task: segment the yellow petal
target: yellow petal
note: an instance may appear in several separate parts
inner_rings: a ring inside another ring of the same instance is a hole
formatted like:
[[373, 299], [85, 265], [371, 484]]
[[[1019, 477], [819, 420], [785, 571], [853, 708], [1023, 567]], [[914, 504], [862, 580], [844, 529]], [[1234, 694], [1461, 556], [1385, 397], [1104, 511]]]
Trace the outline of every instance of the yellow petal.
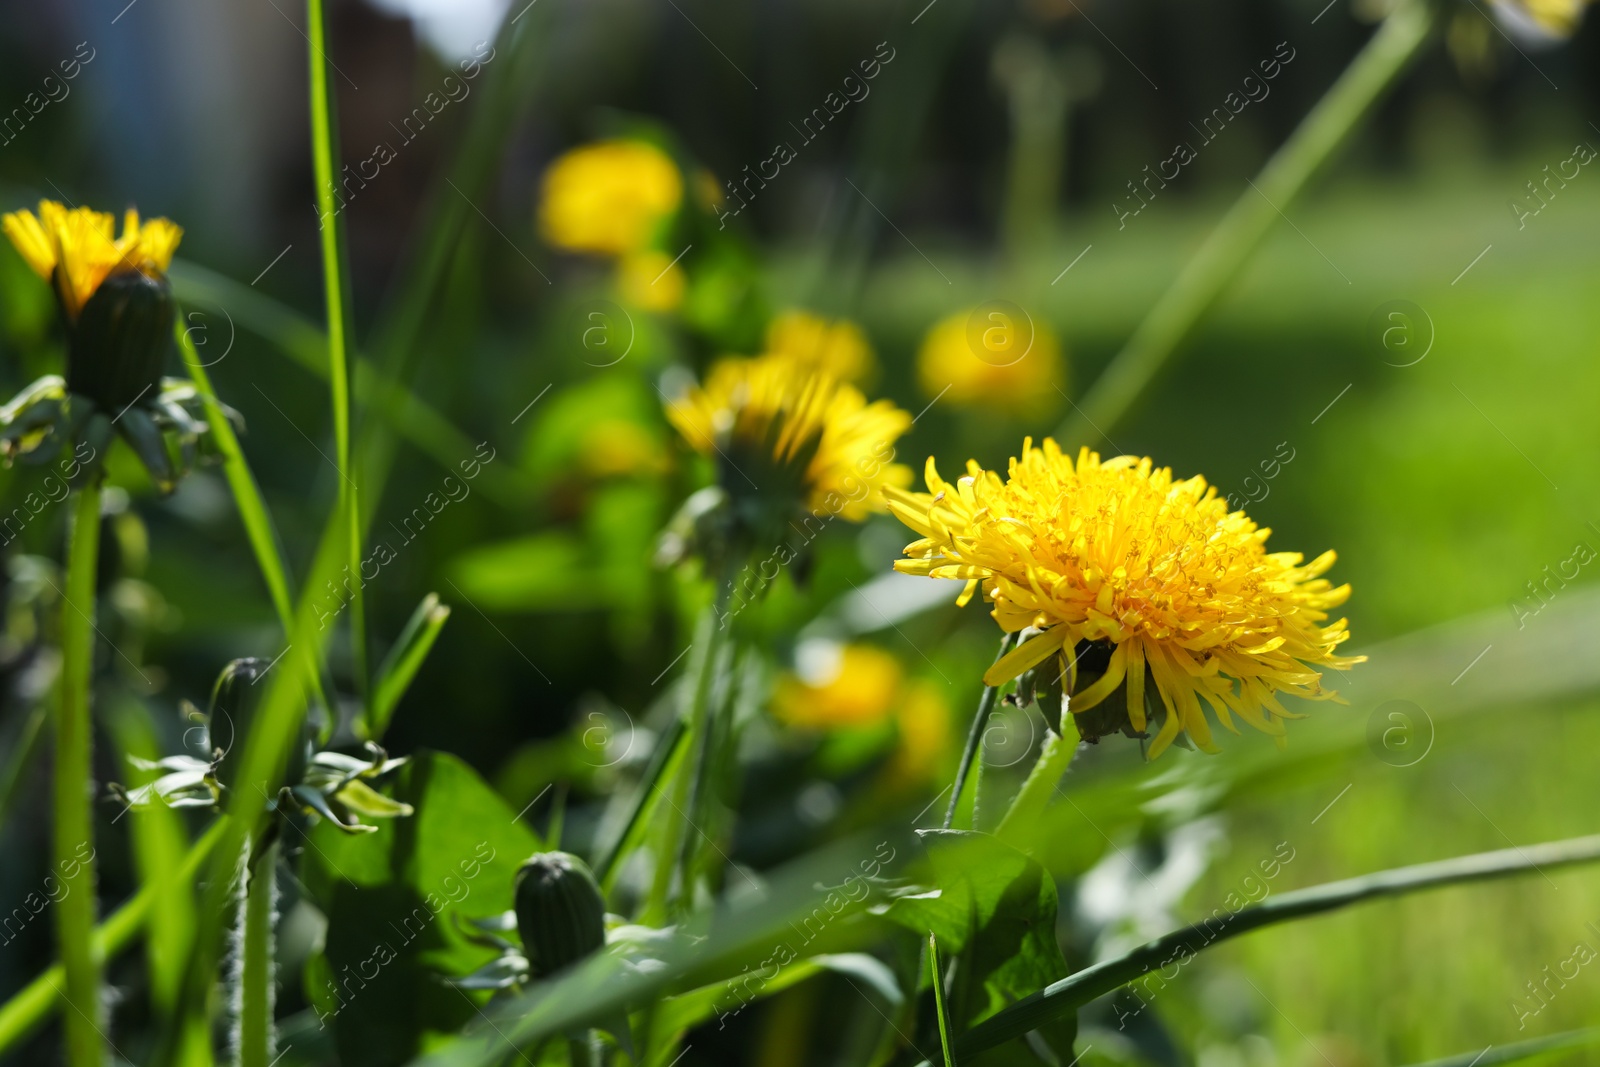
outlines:
[[997, 660], [985, 673], [983, 679], [986, 686], [997, 686], [1016, 677], [1044, 660], [1051, 654], [1059, 651], [1067, 635], [1065, 627], [1056, 627], [1035, 636]]

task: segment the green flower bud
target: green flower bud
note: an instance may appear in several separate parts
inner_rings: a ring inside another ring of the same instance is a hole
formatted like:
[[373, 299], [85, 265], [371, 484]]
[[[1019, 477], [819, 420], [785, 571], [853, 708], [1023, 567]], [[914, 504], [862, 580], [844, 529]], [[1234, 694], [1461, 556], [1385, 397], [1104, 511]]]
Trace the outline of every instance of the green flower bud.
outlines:
[[176, 309], [167, 280], [135, 270], [124, 270], [109, 275], [85, 304], [71, 332], [67, 373], [68, 392], [87, 397], [114, 415], [141, 398], [153, 401], [159, 393], [161, 375], [172, 347]]
[[[219, 675], [212, 694], [208, 731], [212, 750], [223, 753], [216, 774], [218, 781], [226, 788], [233, 788], [244, 754], [244, 750], [255, 716], [266, 690], [265, 685], [257, 684], [271, 666], [271, 662], [260, 658], [241, 658], [230, 662]], [[298, 784], [305, 776], [310, 757], [310, 743], [307, 726], [303, 725], [291, 749], [284, 779], [290, 785]]]
[[605, 944], [605, 903], [590, 869], [579, 858], [563, 852], [538, 853], [523, 864], [516, 876], [514, 906], [519, 930], [532, 975], [541, 979], [599, 950]]

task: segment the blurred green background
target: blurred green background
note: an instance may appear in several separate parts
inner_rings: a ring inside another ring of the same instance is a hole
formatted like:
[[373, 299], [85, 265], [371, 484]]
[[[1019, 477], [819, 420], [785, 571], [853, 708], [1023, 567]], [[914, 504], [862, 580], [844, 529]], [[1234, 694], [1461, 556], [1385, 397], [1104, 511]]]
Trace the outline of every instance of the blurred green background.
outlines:
[[[869, 390], [921, 415], [899, 454], [915, 468], [931, 453], [947, 475], [970, 456], [991, 467], [1060, 423], [1262, 162], [1342, 70], [1371, 29], [1372, 5], [1228, 1], [1211, 4], [942, 1], [911, 23], [919, 4], [542, 2], [556, 6], [539, 75], [419, 337], [416, 393], [496, 455], [468, 497], [447, 507], [368, 589], [374, 638], [386, 645], [425, 592], [438, 591], [456, 613], [395, 720], [392, 749], [443, 748], [468, 760], [519, 809], [552, 778], [572, 778], [580, 800], [608, 788], [611, 733], [645, 721], [685, 644], [680, 579], [652, 566], [655, 538], [695, 476], [663, 419], [653, 386], [670, 365], [702, 366], [718, 352], [635, 310], [628, 358], [601, 368], [578, 342], [587, 311], [613, 296], [602, 273], [543, 247], [531, 225], [538, 175], [567, 146], [647, 120], [720, 179], [756, 162], [883, 40], [896, 60], [734, 225], [759, 254], [761, 299], [861, 321], [880, 365]], [[1387, 673], [1344, 706], [1310, 709], [1350, 743], [1231, 796], [1172, 907], [1184, 919], [1206, 915], [1281, 841], [1297, 850], [1273, 891], [1391, 866], [1593, 831], [1600, 790], [1593, 651], [1600, 618], [1589, 571], [1546, 587], [1546, 570], [1598, 545], [1600, 180], [1585, 167], [1519, 228], [1515, 202], [1581, 143], [1600, 144], [1595, 24], [1556, 49], [1511, 42], [1469, 3], [1337, 162], [1298, 203], [1131, 417], [1088, 446], [1143, 455], [1242, 495], [1279, 550], [1339, 550], [1334, 579], [1353, 583], [1351, 647], [1379, 658], [1402, 635], [1480, 615], [1427, 678]], [[43, 197], [170, 215], [187, 229], [175, 275], [220, 392], [247, 420], [245, 443], [292, 561], [302, 572], [335, 488], [322, 383], [285, 354], [321, 316], [298, 9], [186, 3], [5, 5], [0, 106], [18, 105], [84, 41], [94, 55], [69, 88], [0, 145], [0, 205], [9, 211]], [[1496, 886], [1457, 889], [1254, 935], [1202, 959], [1155, 1003], [1177, 1061], [1207, 1066], [1406, 1063], [1594, 1022], [1600, 1014], [1600, 970], [1587, 966], [1541, 1009], [1526, 987], [1586, 942], [1599, 950], [1600, 874], [1570, 871]], [[151, 544], [139, 644], [145, 698], [175, 749], [178, 699], [200, 700], [227, 658], [276, 654], [277, 630], [220, 474], [202, 471], [167, 500], [144, 490], [124, 471]], [[406, 12], [351, 2], [332, 5], [345, 159], [363, 158], [507, 12], [491, 3]], [[1024, 416], [936, 401], [917, 384], [915, 351], [934, 321], [992, 298], [1018, 302], [1062, 340], [1062, 387]], [[347, 207], [360, 337], [385, 310], [429, 197], [453, 195], [433, 178], [465, 131], [471, 96], [447, 107]], [[982, 610], [942, 605], [866, 631], [916, 678], [938, 685], [959, 735], [993, 642]], [[868, 787], [846, 777], [819, 831], [814, 742], [777, 741], [788, 775], [746, 798], [758, 818], [737, 860], [770, 863], [867, 801]], [[883, 518], [829, 534], [808, 588], [778, 591], [772, 623], [808, 621], [884, 572], [907, 534]], [[47, 293], [9, 248], [0, 249], [0, 385], [12, 392], [60, 359]], [[1251, 106], [1136, 217], [1119, 222], [1128, 189], [1282, 41], [1296, 56]], [[46, 868], [45, 774], [38, 768], [0, 831], [0, 906], [26, 894]], [[1432, 720], [1426, 757], [1399, 768], [1361, 738], [1389, 699], [1413, 699]], [[404, 447], [374, 526], [400, 523], [447, 474], [435, 457]], [[1083, 822], [1071, 847], [1089, 860], [1177, 861], [1177, 843]], [[808, 1063], [807, 1042], [778, 1041], [795, 991], [739, 1022], [751, 1062]], [[50, 957], [42, 923], [0, 949], [0, 996], [19, 986]], [[1401, 299], [1423, 311], [1405, 360], [1373, 341], [1374, 314]], [[125, 897], [132, 879], [108, 807], [101, 808], [106, 901]], [[1240, 760], [1266, 742], [1228, 737], [1216, 758], [1176, 751], [1139, 773], [1147, 780], [1193, 762]], [[8, 549], [59, 558], [64, 515], [47, 512]], [[1284, 444], [1295, 458], [1264, 484], [1258, 466]], [[21, 499], [33, 473], [0, 474], [6, 500]], [[8, 750], [22, 725], [14, 694], [0, 736]], [[1564, 674], [1536, 654], [1544, 646], [1575, 657]], [[937, 792], [923, 781], [901, 802], [913, 812]]]

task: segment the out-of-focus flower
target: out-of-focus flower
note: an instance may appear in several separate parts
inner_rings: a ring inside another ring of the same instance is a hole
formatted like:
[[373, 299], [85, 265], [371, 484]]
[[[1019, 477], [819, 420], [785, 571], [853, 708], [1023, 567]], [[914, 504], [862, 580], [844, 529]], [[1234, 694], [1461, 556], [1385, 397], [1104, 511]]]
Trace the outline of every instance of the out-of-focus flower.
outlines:
[[674, 161], [658, 147], [638, 140], [606, 140], [576, 148], [559, 157], [544, 174], [538, 214], [541, 233], [552, 246], [569, 251], [619, 256], [648, 247], [660, 223], [678, 209], [683, 195], [683, 179]]
[[1567, 40], [1576, 31], [1591, 0], [1493, 0], [1495, 10], [1501, 22], [1509, 29], [1528, 40], [1552, 43]]
[[884, 509], [883, 488], [910, 484], [910, 469], [893, 462], [895, 441], [910, 427], [912, 416], [885, 399], [869, 403], [860, 391], [785, 353], [774, 353], [751, 359], [729, 358], [715, 364], [705, 382], [667, 406], [667, 416], [692, 448], [721, 462], [719, 482], [732, 498], [762, 497], [778, 502], [772, 510], [787, 515], [804, 506], [820, 517], [857, 521]]
[[941, 771], [952, 748], [951, 711], [938, 685], [925, 680], [917, 680], [907, 686], [905, 696], [895, 714], [899, 743], [890, 763], [889, 774], [890, 780], [899, 783], [910, 783], [928, 780]]
[[796, 674], [783, 677], [775, 688], [772, 705], [775, 716], [791, 726], [821, 730], [875, 725], [888, 719], [901, 694], [903, 671], [897, 658], [871, 645], [851, 644], [810, 649], [801, 659]]
[[651, 250], [628, 253], [619, 261], [617, 279], [618, 289], [623, 299], [636, 306], [650, 311], [665, 312], [675, 310], [682, 302], [686, 286], [686, 276], [682, 268], [667, 253]]
[[829, 320], [804, 310], [792, 309], [775, 316], [766, 331], [766, 351], [786, 353], [843, 381], [860, 382], [870, 373], [874, 365], [873, 350], [860, 326], [849, 320]]
[[[1228, 506], [1201, 477], [1175, 482], [1169, 469], [1129, 455], [1105, 460], [1084, 448], [1074, 461], [1047, 438], [1039, 449], [1027, 440], [1005, 479], [969, 461], [967, 475], [952, 484], [940, 478], [930, 457], [926, 468], [927, 494], [889, 489], [890, 511], [922, 536], [895, 565], [900, 572], [966, 581], [962, 604], [980, 587], [1002, 629], [1025, 639], [986, 672], [984, 683], [997, 686], [1032, 669], [1061, 674], [1080, 733], [1091, 739], [1121, 729], [1143, 736], [1149, 710], [1161, 721], [1149, 753], [1154, 759], [1183, 732], [1198, 748], [1215, 751], [1201, 698], [1226, 728], [1236, 731], [1231, 714], [1282, 740], [1284, 719], [1298, 717], [1281, 706], [1279, 692], [1315, 700], [1337, 698], [1320, 684], [1322, 669], [1343, 669], [1365, 658], [1335, 654], [1348, 635], [1345, 619], [1322, 625], [1351, 592], [1321, 577], [1335, 562], [1332, 550], [1305, 564], [1299, 553], [1268, 553], [1264, 544], [1270, 532]], [[1125, 691], [1126, 717], [1112, 704], [1097, 717], [1082, 717], [1121, 688]], [[1147, 678], [1151, 680], [1161, 705], [1146, 704]]]
[[[161, 489], [170, 489], [207, 433], [202, 404], [189, 382], [161, 377], [173, 347], [176, 309], [165, 274], [183, 231], [163, 217], [143, 222], [132, 208], [125, 213], [122, 236], [116, 236], [113, 215], [41, 200], [37, 214], [23, 210], [4, 215], [0, 226], [29, 266], [54, 288], [68, 339], [66, 375], [40, 378], [0, 411], [0, 448], [8, 460], [19, 455], [41, 462], [49, 460], [69, 441], [85, 475], [97, 471], [113, 432], [123, 435]], [[167, 431], [175, 431], [181, 456], [176, 470], [168, 449]]]
[[976, 318], [971, 310], [958, 312], [939, 321], [927, 332], [918, 354], [918, 375], [921, 388], [930, 398], [942, 395], [955, 404], [998, 407], [1015, 412], [1035, 412], [1055, 402], [1056, 390], [1065, 387], [1060, 346], [1052, 332], [1041, 322], [997, 311], [988, 316]]

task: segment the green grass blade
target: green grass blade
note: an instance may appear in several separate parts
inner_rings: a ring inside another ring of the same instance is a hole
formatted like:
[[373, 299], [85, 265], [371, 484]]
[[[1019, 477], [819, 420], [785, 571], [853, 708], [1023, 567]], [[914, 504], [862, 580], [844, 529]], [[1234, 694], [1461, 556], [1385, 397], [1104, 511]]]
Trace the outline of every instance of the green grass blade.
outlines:
[[[308, 710], [306, 697], [332, 629], [319, 624], [318, 591], [337, 574], [344, 561], [344, 528], [340, 513], [330, 515], [288, 633], [288, 645], [301, 651], [295, 655], [285, 655], [265, 678], [266, 688], [243, 748], [237, 784], [228, 802], [227, 817], [211, 863], [200, 913], [200, 926], [185, 978], [183, 1009], [191, 1012], [204, 1004], [213, 984], [222, 941], [222, 926], [235, 896], [240, 857], [273, 815], [268, 809], [278, 795], [290, 747]], [[172, 1059], [174, 1035], [162, 1035], [167, 1047], [158, 1062]]]
[[190, 338], [184, 330], [178, 329], [177, 336], [184, 363], [204, 403], [207, 421], [217, 448], [223, 458], [223, 469], [280, 625], [287, 632], [291, 623], [289, 580], [278, 540], [256, 481], [243, 454], [239, 441]]
[[429, 593], [419, 605], [376, 672], [367, 720], [370, 739], [380, 741], [396, 707], [408, 688], [450, 614], [450, 608], [441, 603], [437, 594]]
[[31, 766], [43, 735], [43, 727], [49, 715], [50, 709], [48, 702], [41, 699], [28, 714], [21, 727], [13, 750], [0, 774], [0, 825], [4, 825], [17, 794], [16, 790], [27, 768]]
[[944, 976], [935, 935], [930, 931], [929, 938], [929, 952], [930, 976], [933, 991], [943, 1059], [943, 1067], [955, 1067], [955, 1061], [952, 1050], [952, 1029], [948, 1014], [944, 989]]
[[674, 758], [680, 754], [681, 744], [686, 734], [685, 719], [675, 715], [669, 728], [657, 742], [645, 771], [637, 787], [621, 824], [612, 840], [598, 850], [593, 863], [593, 870], [602, 888], [608, 891], [617, 870], [617, 862], [637, 838], [643, 816], [653, 800], [659, 797], [661, 783], [676, 762]]
[[[313, 167], [318, 209], [327, 327], [327, 349], [335, 444], [335, 458], [340, 476], [339, 510], [346, 533], [345, 543], [351, 575], [360, 575], [362, 528], [358, 515], [359, 501], [357, 475], [351, 456], [351, 415], [349, 369], [353, 332], [347, 243], [335, 184], [340, 173], [336, 102], [331, 84], [325, 14], [322, 0], [307, 0], [308, 54]], [[351, 643], [356, 684], [363, 699], [368, 686], [365, 608], [361, 581], [351, 584]]]
[[[60, 1005], [60, 991], [64, 977], [63, 965], [56, 963], [11, 997], [0, 1009], [0, 1055], [4, 1055], [34, 1032]], [[95, 929], [93, 943], [95, 951], [102, 960], [112, 959], [129, 946], [147, 921], [159, 895], [157, 887], [146, 882], [141, 889]], [[179, 871], [179, 880], [186, 883], [194, 878], [222, 836], [223, 824], [219, 821], [207, 830], [189, 851]]]
[[1390, 870], [1290, 892], [1220, 918], [1197, 923], [1155, 939], [1126, 954], [1088, 967], [1006, 1008], [959, 1037], [956, 1047], [958, 1054], [966, 1058], [1033, 1030], [1044, 1020], [1071, 1011], [1150, 972], [1188, 958], [1214, 944], [1269, 925], [1322, 914], [1378, 898], [1600, 861], [1600, 834], [1549, 843], [1476, 854]]
[[[193, 901], [179, 886], [179, 872], [189, 844], [179, 811], [158, 804], [127, 814], [134, 864], [142, 885], [150, 884], [163, 904], [149, 918], [146, 951], [152, 1002], [163, 1015], [169, 1014], [180, 988], [184, 963], [195, 920]], [[162, 756], [148, 710], [132, 699], [124, 701], [109, 723], [124, 756], [153, 762]], [[160, 772], [136, 769], [130, 761], [127, 768], [131, 784], [142, 785], [156, 778]]]
[[1065, 447], [1096, 441], [1118, 423], [1208, 311], [1304, 187], [1342, 145], [1431, 37], [1437, 18], [1431, 0], [1408, 0], [1398, 5], [1367, 45], [1270, 160], [1140, 324], [1132, 337], [1096, 381], [1057, 434]]
[[[293, 622], [289, 597], [289, 579], [277, 536], [254, 476], [245, 458], [240, 443], [187, 333], [180, 328], [176, 334], [185, 364], [204, 404], [213, 439], [223, 458], [223, 469], [275, 611], [286, 635], [291, 631]], [[318, 699], [326, 706], [331, 707], [323, 690], [320, 671], [313, 669], [311, 683]]]
[[1525, 1061], [1567, 1050], [1600, 1043], [1600, 1026], [1553, 1034], [1507, 1045], [1495, 1046], [1474, 1052], [1467, 1052], [1414, 1065], [1414, 1067], [1492, 1067]]
[[[192, 263], [175, 260], [169, 273], [176, 294], [183, 302], [223, 312], [232, 328], [240, 325], [266, 340], [301, 367], [325, 381], [329, 375], [326, 335], [318, 326], [294, 310], [245, 285]], [[453, 474], [462, 457], [472, 455], [476, 441], [438, 410], [403, 386], [393, 386], [382, 378], [370, 359], [357, 356], [354, 361], [353, 393], [358, 409], [372, 411], [400, 438]], [[522, 480], [513, 469], [501, 464], [483, 468], [477, 485], [503, 507], [520, 508], [527, 502], [527, 492]]]

